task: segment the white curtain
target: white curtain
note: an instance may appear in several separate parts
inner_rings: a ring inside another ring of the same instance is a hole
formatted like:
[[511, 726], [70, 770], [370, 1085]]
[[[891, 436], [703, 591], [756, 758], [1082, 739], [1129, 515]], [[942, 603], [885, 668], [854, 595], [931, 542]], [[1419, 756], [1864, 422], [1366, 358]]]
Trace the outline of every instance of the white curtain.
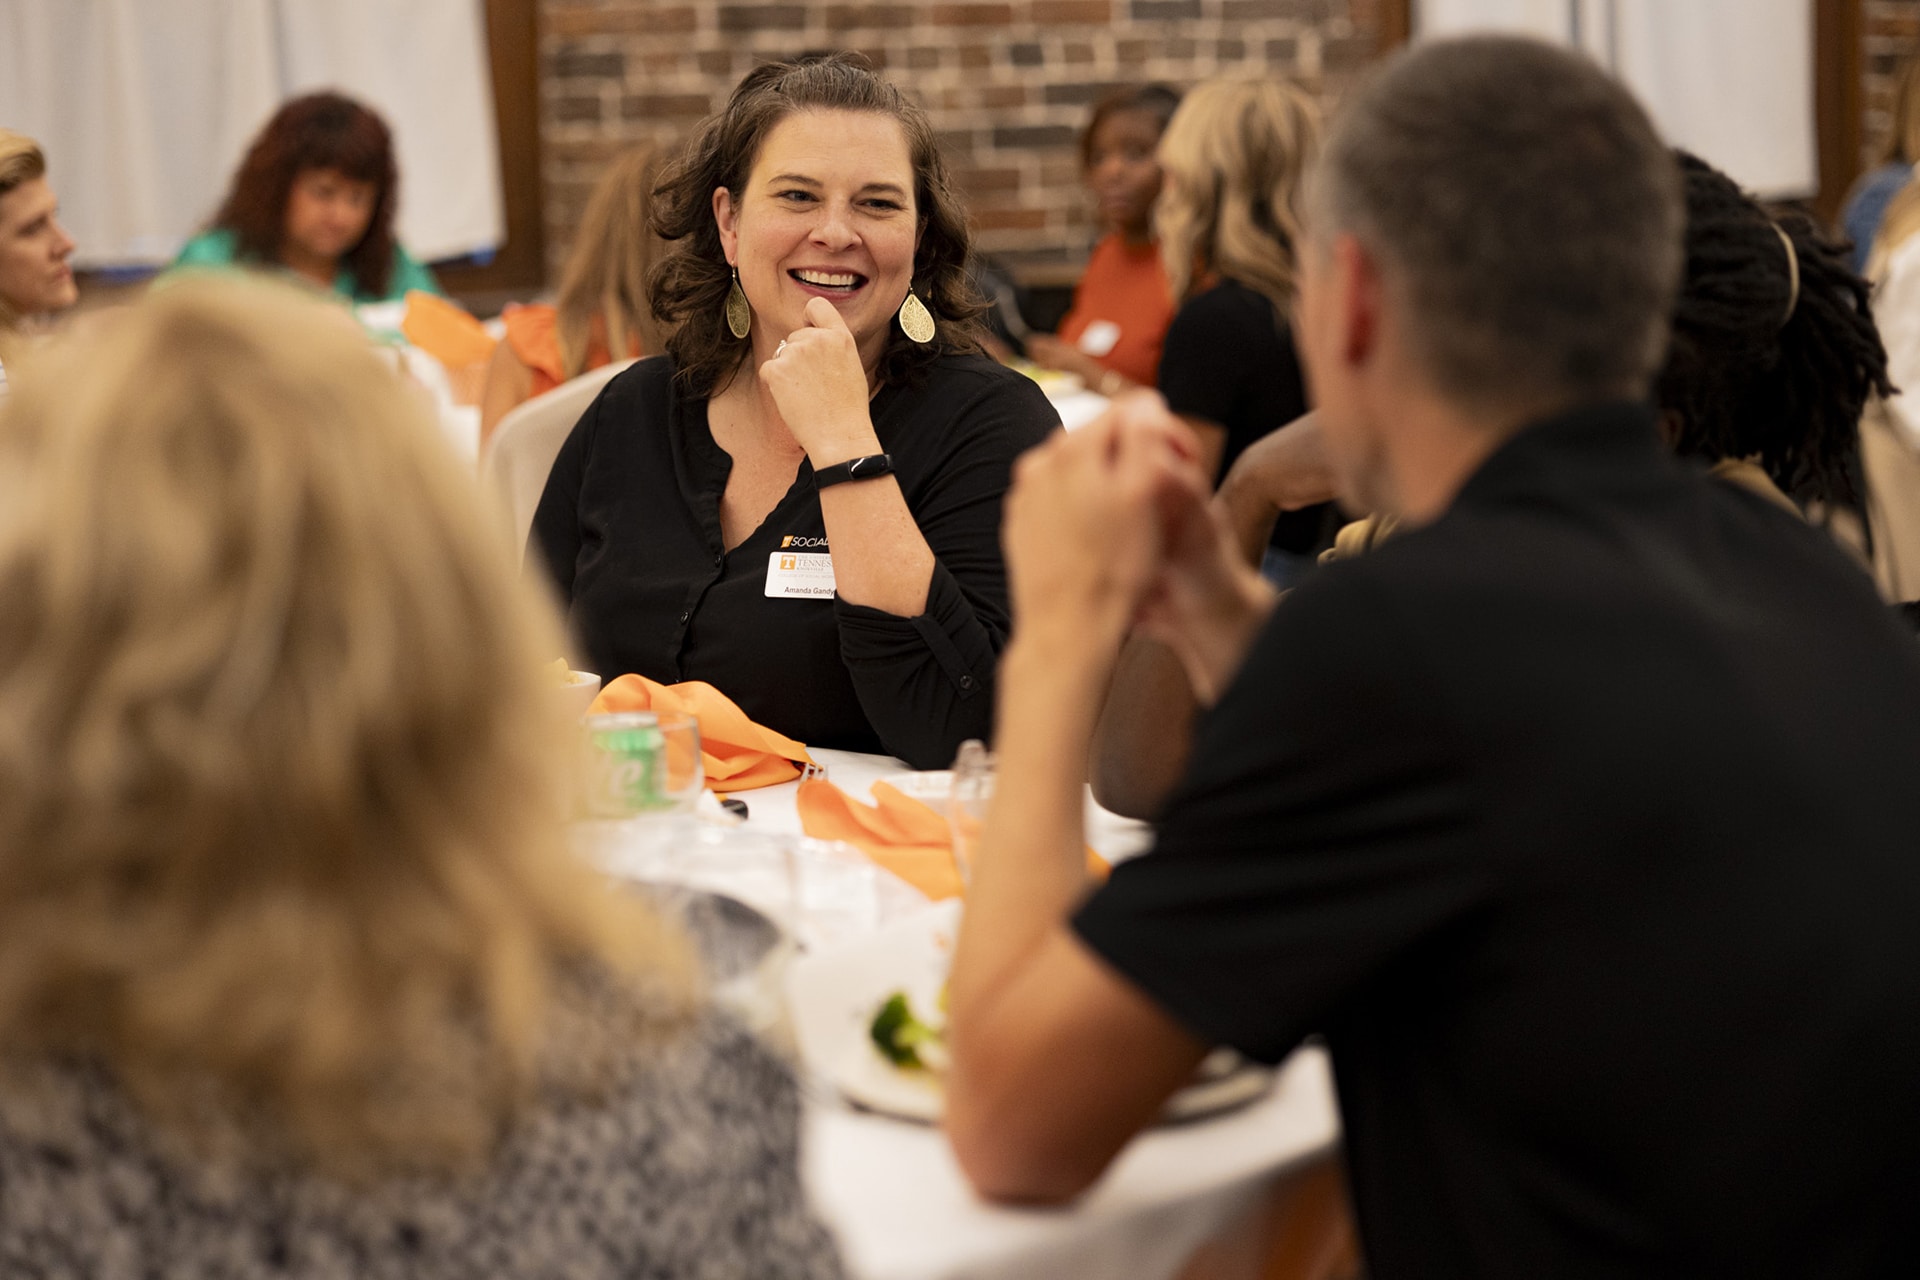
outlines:
[[498, 246], [504, 232], [490, 66], [485, 36], [483, 0], [274, 0], [287, 96], [322, 88], [335, 88], [376, 107], [393, 127], [402, 185], [399, 232], [409, 251], [422, 260], [448, 258]]
[[490, 249], [504, 238], [483, 0], [0, 0], [0, 123], [35, 137], [44, 147], [66, 225], [78, 243], [77, 262], [93, 267], [163, 263], [212, 216], [250, 139], [284, 99], [320, 87], [335, 87], [373, 106], [393, 128], [403, 183], [398, 232], [412, 254], [426, 261]]
[[1634, 89], [1669, 142], [1695, 152], [1765, 199], [1809, 196], [1819, 189], [1814, 93], [1814, 26], [1811, 0], [1415, 0], [1415, 31], [1422, 37], [1486, 30], [1517, 31], [1582, 47]]

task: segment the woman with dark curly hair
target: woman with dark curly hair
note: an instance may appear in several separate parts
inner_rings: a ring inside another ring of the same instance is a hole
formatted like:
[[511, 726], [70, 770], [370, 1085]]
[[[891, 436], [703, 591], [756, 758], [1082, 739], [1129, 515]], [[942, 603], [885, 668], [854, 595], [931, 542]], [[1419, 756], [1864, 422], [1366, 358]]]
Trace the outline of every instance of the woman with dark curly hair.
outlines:
[[254, 140], [210, 229], [188, 242], [175, 260], [174, 267], [258, 266], [277, 269], [357, 303], [399, 300], [411, 289], [442, 292], [430, 272], [414, 260], [396, 240], [393, 226], [398, 200], [398, 178], [390, 131], [378, 114], [339, 93], [319, 92], [290, 100], [281, 107]]
[[756, 68], [702, 127], [656, 188], [654, 228], [676, 247], [652, 277], [651, 308], [672, 331], [664, 358], [643, 361], [613, 381], [583, 417], [556, 460], [532, 532], [566, 604], [587, 664], [608, 679], [632, 671], [663, 682], [702, 680], [717, 686], [757, 720], [811, 745], [893, 753], [920, 767], [947, 765], [960, 741], [989, 732], [994, 671], [1010, 625], [998, 527], [1013, 460], [1058, 423], [1037, 386], [980, 354], [972, 322], [982, 307], [965, 281], [968, 232], [924, 112], [855, 55], [836, 55]]

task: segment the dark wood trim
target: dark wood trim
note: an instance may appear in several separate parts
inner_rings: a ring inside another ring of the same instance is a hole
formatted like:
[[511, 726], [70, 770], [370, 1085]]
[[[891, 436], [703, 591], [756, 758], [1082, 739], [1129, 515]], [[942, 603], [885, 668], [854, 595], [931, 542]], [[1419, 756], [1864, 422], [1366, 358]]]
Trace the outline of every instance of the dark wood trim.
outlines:
[[436, 268], [436, 274], [449, 293], [465, 299], [536, 292], [545, 282], [544, 191], [541, 172], [538, 13], [538, 0], [487, 0], [486, 11], [507, 239], [487, 266], [464, 264]]
[[1377, 46], [1383, 54], [1407, 43], [1411, 37], [1411, 13], [1413, 0], [1373, 0], [1377, 6], [1378, 24], [1378, 35]]
[[1815, 0], [1815, 90], [1818, 191], [1811, 203], [1815, 213], [1830, 224], [1836, 223], [1846, 193], [1860, 173], [1863, 125], [1862, 80], [1862, 0]]

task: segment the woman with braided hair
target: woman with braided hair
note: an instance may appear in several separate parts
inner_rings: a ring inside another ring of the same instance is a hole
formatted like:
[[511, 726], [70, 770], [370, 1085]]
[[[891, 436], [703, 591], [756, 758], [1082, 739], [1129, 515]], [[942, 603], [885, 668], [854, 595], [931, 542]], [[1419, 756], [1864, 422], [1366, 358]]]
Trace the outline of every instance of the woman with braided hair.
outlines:
[[1858, 469], [1860, 417], [1871, 396], [1891, 393], [1885, 352], [1869, 306], [1869, 285], [1853, 272], [1843, 247], [1824, 237], [1809, 218], [1796, 212], [1772, 217], [1725, 174], [1683, 151], [1678, 154], [1686, 189], [1685, 276], [1675, 308], [1669, 352], [1654, 388], [1670, 443], [1677, 453], [1707, 462], [1724, 478], [1782, 494], [1801, 510], [1860, 509], [1864, 506]]

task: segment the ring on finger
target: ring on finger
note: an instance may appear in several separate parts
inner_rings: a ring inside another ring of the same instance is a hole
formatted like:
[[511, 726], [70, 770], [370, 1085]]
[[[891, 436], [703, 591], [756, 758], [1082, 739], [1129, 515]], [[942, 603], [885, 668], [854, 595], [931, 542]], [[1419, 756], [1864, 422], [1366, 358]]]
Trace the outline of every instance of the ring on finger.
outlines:
[[782, 353], [788, 344], [784, 339], [779, 342], [775, 352], [776, 357]]

